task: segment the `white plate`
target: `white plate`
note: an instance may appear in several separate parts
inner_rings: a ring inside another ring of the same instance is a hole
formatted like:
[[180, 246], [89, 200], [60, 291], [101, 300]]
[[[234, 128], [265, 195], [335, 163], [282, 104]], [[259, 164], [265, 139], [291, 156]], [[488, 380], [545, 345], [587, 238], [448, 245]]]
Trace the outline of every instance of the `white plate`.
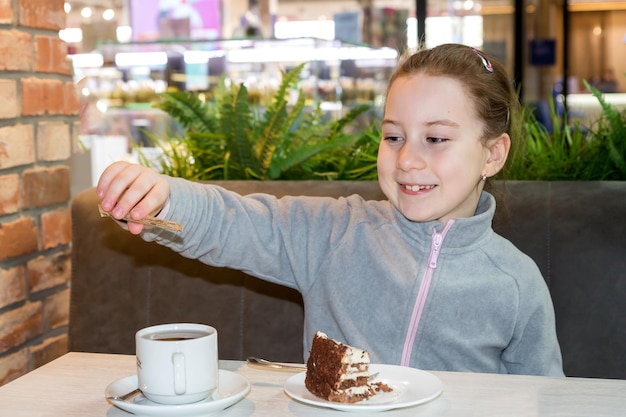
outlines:
[[307, 404], [344, 411], [355, 412], [366, 411], [370, 412], [377, 411], [383, 411], [417, 405], [430, 401], [438, 397], [443, 392], [443, 385], [440, 379], [434, 375], [425, 371], [413, 368], [393, 365], [370, 365], [370, 373], [379, 373], [374, 382], [382, 382], [393, 388], [392, 392], [380, 392], [366, 400], [355, 403], [341, 403], [328, 401], [315, 396], [306, 389], [304, 382], [306, 372], [299, 373], [289, 378], [284, 385], [284, 391], [291, 397], [296, 400]]
[[[219, 369], [219, 399], [212, 400], [211, 398], [190, 404], [176, 405], [167, 405], [155, 403], [140, 394], [127, 401], [107, 399], [110, 403], [123, 410], [137, 415], [146, 416], [191, 417], [222, 410], [234, 404], [243, 398], [250, 390], [250, 382], [244, 377], [232, 372]], [[137, 388], [138, 382], [136, 375], [131, 375], [111, 383], [105, 390], [105, 397], [114, 396], [120, 396]]]

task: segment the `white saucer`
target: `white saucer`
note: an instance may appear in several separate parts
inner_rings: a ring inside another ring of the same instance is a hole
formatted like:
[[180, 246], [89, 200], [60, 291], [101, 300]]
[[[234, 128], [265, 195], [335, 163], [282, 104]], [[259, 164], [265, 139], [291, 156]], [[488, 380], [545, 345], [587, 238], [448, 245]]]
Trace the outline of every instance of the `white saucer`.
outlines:
[[390, 392], [380, 392], [366, 400], [355, 403], [341, 403], [328, 401], [317, 397], [308, 391], [304, 384], [306, 372], [299, 373], [287, 379], [284, 385], [284, 391], [292, 398], [302, 403], [349, 412], [375, 412], [407, 407], [425, 403], [438, 397], [443, 392], [443, 385], [440, 379], [431, 373], [418, 369], [393, 365], [370, 365], [370, 372], [379, 374], [373, 382], [383, 382], [394, 390]]
[[[218, 388], [219, 398], [214, 400], [210, 398], [195, 403], [180, 405], [167, 405], [155, 403], [140, 394], [127, 401], [106, 399], [113, 405], [127, 412], [143, 416], [193, 417], [225, 409], [242, 399], [250, 390], [250, 383], [246, 378], [236, 373], [219, 369], [219, 384]], [[105, 390], [105, 397], [120, 396], [137, 388], [138, 382], [136, 375], [131, 375], [112, 382]]]

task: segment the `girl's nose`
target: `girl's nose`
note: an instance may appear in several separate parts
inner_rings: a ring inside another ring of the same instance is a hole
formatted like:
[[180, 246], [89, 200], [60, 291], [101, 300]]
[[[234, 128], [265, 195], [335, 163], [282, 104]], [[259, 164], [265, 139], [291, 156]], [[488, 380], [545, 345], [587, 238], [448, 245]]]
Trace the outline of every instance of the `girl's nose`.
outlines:
[[426, 163], [421, 152], [413, 145], [406, 143], [400, 150], [397, 156], [397, 165], [398, 169], [407, 171], [413, 169], [417, 169], [419, 170], [425, 168]]

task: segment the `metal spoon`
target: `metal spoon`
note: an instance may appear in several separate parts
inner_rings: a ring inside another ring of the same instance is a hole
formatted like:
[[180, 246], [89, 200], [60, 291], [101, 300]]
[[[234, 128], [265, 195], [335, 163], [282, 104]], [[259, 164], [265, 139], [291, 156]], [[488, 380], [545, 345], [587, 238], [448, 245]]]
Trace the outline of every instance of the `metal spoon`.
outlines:
[[[247, 362], [251, 367], [270, 368], [275, 370], [284, 371], [292, 371], [297, 370], [299, 371], [306, 370], [306, 365], [302, 364], [289, 363], [275, 362], [269, 361], [261, 358], [253, 357], [248, 357]], [[375, 373], [370, 375], [368, 379], [371, 381], [379, 375], [379, 371]]]
[[117, 396], [118, 395], [112, 396], [107, 396], [106, 398], [107, 400], [116, 401], [127, 401], [139, 394], [141, 393], [141, 389], [137, 388], [125, 394]]
[[255, 367], [270, 368], [276, 370], [280, 370], [295, 371], [293, 370], [301, 371], [306, 370], [306, 366], [303, 364], [290, 363], [274, 362], [266, 360], [261, 358], [253, 357], [247, 357], [247, 363], [251, 366]]

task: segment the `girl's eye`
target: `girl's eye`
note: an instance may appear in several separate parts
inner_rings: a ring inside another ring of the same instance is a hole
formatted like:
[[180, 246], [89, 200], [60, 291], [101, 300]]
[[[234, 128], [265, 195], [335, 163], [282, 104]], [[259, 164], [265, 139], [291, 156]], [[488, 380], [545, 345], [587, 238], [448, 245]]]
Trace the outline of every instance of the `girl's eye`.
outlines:
[[403, 140], [403, 138], [399, 136], [385, 136], [384, 139], [385, 141], [394, 142], [399, 142]]
[[441, 143], [446, 142], [449, 140], [445, 138], [435, 137], [427, 137], [427, 142], [432, 143]]

